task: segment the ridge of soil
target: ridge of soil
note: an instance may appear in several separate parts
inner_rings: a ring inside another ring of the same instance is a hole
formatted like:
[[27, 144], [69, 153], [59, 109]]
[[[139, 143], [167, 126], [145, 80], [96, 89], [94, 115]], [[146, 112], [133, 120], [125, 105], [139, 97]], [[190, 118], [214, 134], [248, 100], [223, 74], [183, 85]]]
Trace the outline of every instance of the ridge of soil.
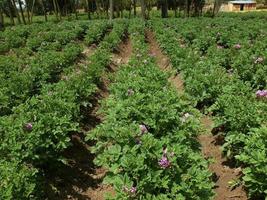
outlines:
[[[214, 190], [216, 194], [214, 200], [246, 200], [248, 199], [245, 191], [242, 186], [238, 186], [234, 188], [230, 188], [229, 183], [231, 181], [237, 180], [242, 174], [241, 172], [241, 168], [233, 168], [227, 165], [227, 159], [223, 157], [221, 149], [222, 139], [221, 134], [213, 135], [212, 133], [213, 123], [212, 119], [208, 116], [202, 116], [201, 123], [207, 132], [199, 135], [198, 139], [201, 145], [201, 149], [203, 156], [207, 159], [213, 158], [214, 162], [210, 163], [209, 167], [210, 171], [214, 174], [215, 189]], [[172, 72], [173, 70], [168, 57], [162, 53], [162, 51], [156, 40], [153, 32], [147, 29], [146, 34], [146, 38], [150, 48], [150, 54], [155, 55], [157, 65], [164, 71], [168, 71]], [[173, 75], [168, 79], [177, 90], [179, 92], [184, 93], [184, 83], [182, 78], [180, 74], [176, 75]]]
[[155, 56], [156, 62], [157, 64], [163, 71], [172, 72], [172, 75], [170, 76], [168, 81], [180, 92], [183, 92], [184, 90], [184, 82], [182, 78], [181, 74], [177, 73], [173, 70], [169, 59], [166, 55], [162, 53], [162, 51], [159, 46], [155, 39], [154, 35], [151, 31], [147, 30], [146, 33], [146, 37], [148, 44], [149, 42], [150, 50], [150, 54], [154, 56]]
[[[90, 147], [94, 145], [95, 141], [84, 142], [85, 135], [81, 133], [77, 133], [72, 135], [71, 141], [73, 145], [66, 150], [63, 155], [67, 160], [67, 164], [59, 164], [58, 168], [51, 170], [46, 178], [47, 186], [46, 196], [48, 200], [104, 200], [105, 193], [114, 193], [112, 186], [102, 184], [102, 181], [105, 175], [106, 171], [104, 168], [98, 168], [93, 162], [95, 155], [90, 152]], [[97, 112], [99, 109], [100, 105], [99, 101], [105, 98], [107, 98], [109, 93], [108, 88], [110, 82], [104, 73], [102, 80], [102, 84], [92, 103], [94, 107], [87, 114], [87, 122], [82, 125], [85, 131], [89, 131], [93, 129], [102, 122], [102, 117]], [[130, 39], [126, 38], [119, 46], [114, 54], [113, 52], [112, 60], [107, 73], [111, 73], [117, 70], [120, 65], [127, 64], [131, 55], [132, 49]], [[91, 55], [97, 47], [93, 46], [94, 47], [86, 47], [83, 52], [83, 58], [85, 59]], [[78, 67], [83, 64], [88, 64], [86, 60], [78, 62]]]

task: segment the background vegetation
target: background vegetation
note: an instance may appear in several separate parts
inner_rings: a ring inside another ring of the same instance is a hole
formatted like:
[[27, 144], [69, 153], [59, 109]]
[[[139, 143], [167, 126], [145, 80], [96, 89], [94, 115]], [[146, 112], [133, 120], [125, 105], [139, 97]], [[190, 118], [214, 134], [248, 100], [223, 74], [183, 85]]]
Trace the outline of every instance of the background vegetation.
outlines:
[[[58, 21], [64, 18], [70, 19], [74, 18], [78, 19], [87, 17], [89, 19], [96, 18], [135, 17], [140, 14], [144, 18], [149, 18], [151, 12], [155, 7], [159, 10], [161, 10], [161, 17], [168, 17], [168, 11], [173, 11], [175, 17], [182, 16], [199, 16], [205, 14], [205, 13], [213, 16], [218, 12], [222, 4], [229, 0], [0, 0], [0, 29], [3, 29], [5, 24], [11, 25], [20, 24], [29, 24], [33, 22], [33, 16], [40, 16], [35, 18], [36, 21], [43, 21], [54, 20]], [[256, 0], [259, 5], [267, 5], [267, 0]]]

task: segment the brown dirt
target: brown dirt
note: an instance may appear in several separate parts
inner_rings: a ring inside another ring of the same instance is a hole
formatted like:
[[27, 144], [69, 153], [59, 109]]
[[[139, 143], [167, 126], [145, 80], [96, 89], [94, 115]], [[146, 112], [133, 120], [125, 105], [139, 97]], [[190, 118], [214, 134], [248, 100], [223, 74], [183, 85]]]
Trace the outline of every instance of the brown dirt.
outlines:
[[88, 59], [92, 54], [93, 56], [93, 54], [97, 48], [97, 45], [95, 44], [91, 44], [93, 45], [87, 46], [85, 45], [83, 50], [81, 54], [81, 60], [80, 58], [77, 64], [78, 70], [80, 67], [87, 66], [89, 65], [88, 60]]
[[[112, 187], [108, 185], [104, 185], [102, 182], [106, 172], [105, 169], [96, 167], [93, 162], [95, 155], [90, 152], [90, 147], [94, 145], [94, 141], [84, 142], [84, 134], [73, 134], [72, 138], [72, 146], [66, 150], [63, 156], [67, 159], [67, 164], [60, 164], [59, 162], [57, 169], [50, 169], [47, 177], [46, 178], [46, 195], [48, 200], [103, 200], [106, 193], [114, 194], [114, 191]], [[98, 102], [108, 96], [108, 89], [109, 81], [104, 74], [102, 78], [103, 82], [98, 94], [93, 102], [93, 107], [87, 115], [87, 122], [81, 126], [87, 131], [90, 131], [102, 122], [102, 117], [96, 113], [100, 106]], [[127, 38], [124, 42], [120, 44], [117, 52], [113, 54], [112, 61], [110, 68], [113, 68], [108, 73], [118, 70], [119, 65], [127, 64], [131, 55], [132, 47], [129, 39]], [[86, 57], [93, 52], [88, 48], [83, 52]]]
[[122, 43], [116, 48], [116, 52], [112, 55], [112, 62], [109, 69], [113, 72], [117, 71], [118, 67], [117, 66], [123, 65], [128, 63], [129, 60], [131, 55], [132, 49], [132, 47], [129, 39], [125, 38]]
[[206, 116], [201, 119], [201, 121], [207, 133], [200, 135], [198, 138], [201, 144], [202, 148], [202, 152], [205, 158], [209, 159], [210, 157], [213, 161], [209, 167], [210, 171], [214, 172], [215, 178], [216, 178], [215, 183], [215, 194], [216, 192], [215, 200], [246, 200], [248, 199], [245, 191], [242, 186], [238, 186], [234, 188], [231, 188], [229, 183], [239, 179], [238, 178], [242, 175], [242, 168], [234, 168], [229, 166], [226, 158], [223, 156], [220, 148], [223, 143], [223, 138], [221, 134], [213, 135], [211, 134], [213, 125], [211, 118]]
[[[76, 74], [79, 74], [81, 72], [81, 68], [87, 67], [89, 65], [88, 60], [88, 59], [95, 51], [97, 47], [95, 44], [90, 45], [92, 46], [88, 46], [84, 45], [84, 48], [81, 54], [74, 65], [75, 65], [75, 70]], [[63, 73], [60, 75], [62, 80], [68, 80], [69, 77], [65, 74]]]
[[147, 41], [150, 45], [150, 54], [155, 55], [156, 61], [158, 66], [164, 71], [171, 71], [172, 73], [171, 77], [169, 78], [169, 82], [180, 92], [182, 92], [184, 89], [184, 83], [181, 74], [176, 74], [172, 69], [172, 67], [169, 58], [164, 54], [162, 52], [158, 44], [155, 39], [153, 32], [152, 32], [148, 30], [146, 32], [146, 37]]
[[129, 38], [125, 38], [119, 46], [117, 47], [116, 52], [113, 53], [112, 56], [110, 65], [106, 68], [108, 69], [107, 73], [102, 76], [102, 85], [100, 86], [101, 92], [101, 96], [105, 98], [107, 98], [109, 94], [108, 87], [109, 83], [110, 85], [110, 80], [109, 75], [112, 74], [118, 70], [119, 69], [118, 65], [119, 66], [127, 64], [130, 58], [132, 51], [132, 47]]
[[[248, 200], [247, 196], [242, 186], [238, 186], [234, 188], [231, 188], [229, 182], [236, 180], [241, 176], [241, 168], [232, 168], [227, 165], [227, 160], [222, 156], [221, 147], [223, 143], [223, 139], [220, 134], [212, 135], [213, 122], [210, 117], [206, 116], [201, 119], [201, 121], [203, 126], [207, 132], [199, 136], [198, 139], [202, 147], [202, 152], [205, 158], [214, 160], [209, 167], [210, 171], [214, 173], [215, 191], [216, 195], [214, 200]], [[147, 42], [149, 43], [150, 47], [150, 53], [156, 56], [156, 61], [158, 66], [164, 71], [172, 71], [172, 67], [169, 60], [167, 56], [163, 54], [160, 48], [155, 39], [154, 35], [151, 31], [147, 30], [146, 33]], [[184, 83], [180, 74], [177, 75], [172, 75], [169, 80], [176, 89], [180, 92], [184, 92]]]

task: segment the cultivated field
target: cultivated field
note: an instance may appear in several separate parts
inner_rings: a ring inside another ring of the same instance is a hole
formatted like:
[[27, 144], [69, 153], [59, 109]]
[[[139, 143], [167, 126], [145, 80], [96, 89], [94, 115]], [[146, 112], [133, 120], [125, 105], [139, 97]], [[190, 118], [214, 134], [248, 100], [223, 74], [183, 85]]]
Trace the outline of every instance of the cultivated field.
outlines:
[[214, 18], [173, 18], [165, 19], [155, 18], [145, 21], [141, 19], [85, 20], [39, 23], [9, 27], [0, 34], [0, 175], [0, 200], [49, 199], [54, 200], [58, 199], [101, 200], [105, 199], [174, 200], [262, 200], [267, 198], [267, 26], [265, 13], [249, 13], [240, 15], [228, 13]]

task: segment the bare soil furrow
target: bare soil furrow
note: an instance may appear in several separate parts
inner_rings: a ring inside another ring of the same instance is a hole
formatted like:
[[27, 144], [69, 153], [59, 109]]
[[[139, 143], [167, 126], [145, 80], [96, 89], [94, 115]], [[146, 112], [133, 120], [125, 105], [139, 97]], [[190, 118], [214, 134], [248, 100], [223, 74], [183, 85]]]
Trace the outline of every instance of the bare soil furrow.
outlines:
[[[230, 187], [230, 183], [238, 179], [241, 175], [241, 168], [232, 168], [228, 165], [227, 160], [223, 157], [221, 149], [221, 145], [223, 144], [222, 138], [220, 134], [214, 135], [212, 134], [213, 122], [210, 116], [203, 116], [201, 122], [206, 131], [206, 132], [200, 135], [198, 139], [202, 147], [201, 150], [203, 155], [206, 159], [210, 159], [214, 162], [211, 162], [209, 167], [210, 171], [214, 173], [214, 181], [216, 185], [214, 190], [216, 194], [215, 200], [247, 200], [246, 193], [241, 185], [233, 188]], [[148, 30], [146, 33], [147, 42], [149, 43], [150, 47], [150, 54], [155, 56], [157, 64], [163, 71], [168, 71], [173, 72], [169, 80], [173, 86], [177, 89], [178, 92], [184, 92], [184, 82], [181, 75], [174, 72], [173, 71], [169, 58], [163, 53], [154, 36], [153, 32]]]
[[[58, 169], [50, 173], [49, 177], [47, 177], [48, 187], [47, 195], [49, 200], [67, 200], [65, 199], [74, 200], [104, 200], [105, 193], [114, 191], [111, 186], [105, 185], [102, 182], [106, 172], [105, 169], [96, 167], [93, 162], [95, 155], [90, 152], [90, 147], [94, 145], [94, 141], [88, 142], [84, 142], [84, 134], [74, 134], [72, 137], [72, 147], [68, 148], [64, 155], [67, 160], [67, 164], [58, 166]], [[82, 126], [85, 131], [89, 131], [93, 129], [102, 122], [102, 117], [97, 112], [100, 107], [100, 101], [108, 97], [109, 93], [108, 88], [110, 82], [107, 75], [117, 70], [120, 65], [128, 63], [132, 50], [129, 38], [126, 38], [119, 46], [117, 52], [113, 53], [111, 65], [113, 65], [108, 67], [114, 70], [108, 70], [107, 74], [104, 74], [102, 78], [102, 84], [92, 103], [92, 108], [86, 117], [87, 121]], [[86, 60], [93, 52], [97, 48], [93, 46], [91, 47], [86, 47], [83, 52], [84, 60], [79, 61], [78, 65], [90, 65]]]

